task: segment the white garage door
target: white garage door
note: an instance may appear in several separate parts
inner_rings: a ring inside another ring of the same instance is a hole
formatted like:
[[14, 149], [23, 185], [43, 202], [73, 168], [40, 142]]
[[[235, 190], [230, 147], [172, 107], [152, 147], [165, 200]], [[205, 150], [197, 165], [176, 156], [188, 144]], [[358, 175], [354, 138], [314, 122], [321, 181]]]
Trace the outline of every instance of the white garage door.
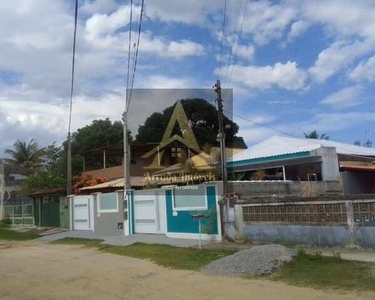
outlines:
[[165, 201], [163, 195], [151, 190], [147, 190], [145, 191], [136, 191], [134, 194], [134, 215], [135, 233], [148, 233], [161, 234], [165, 233], [165, 222], [166, 218], [165, 211]]
[[75, 197], [74, 198], [74, 210], [73, 214], [74, 218], [74, 230], [91, 230], [91, 217], [90, 219], [91, 214], [92, 196], [77, 196]]

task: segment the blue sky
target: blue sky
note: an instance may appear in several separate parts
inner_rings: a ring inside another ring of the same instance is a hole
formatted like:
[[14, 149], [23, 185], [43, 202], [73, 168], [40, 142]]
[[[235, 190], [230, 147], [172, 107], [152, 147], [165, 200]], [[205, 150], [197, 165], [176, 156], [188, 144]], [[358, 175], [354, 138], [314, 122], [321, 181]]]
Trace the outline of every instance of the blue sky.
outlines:
[[[240, 126], [240, 132], [249, 146], [281, 132], [296, 137], [313, 130], [328, 134], [333, 140], [351, 143], [358, 139], [363, 140], [366, 130], [370, 130], [367, 136], [375, 141], [375, 105], [373, 100], [375, 76], [375, 0], [352, 1], [348, 0], [294, 0], [272, 1], [228, 0], [227, 18], [220, 75], [223, 87], [234, 89], [234, 119]], [[27, 140], [33, 137], [43, 146], [55, 141], [60, 142], [66, 137], [68, 116], [70, 63], [73, 23], [73, 0], [15, 0], [1, 4], [0, 17], [0, 153], [17, 139]], [[188, 1], [164, 0], [145, 0], [145, 12], [140, 45], [138, 68], [135, 83], [135, 88], [211, 88], [219, 74], [218, 70], [224, 0]], [[77, 48], [76, 91], [74, 101], [73, 130], [81, 127], [98, 118], [120, 119], [124, 105], [130, 5], [129, 1], [103, 0], [80, 0]], [[147, 116], [143, 110], [135, 109], [131, 115], [140, 123], [131, 125], [134, 132]], [[137, 16], [139, 0], [134, 0], [134, 15]], [[237, 53], [236, 60], [227, 61], [232, 48], [232, 54]], [[240, 40], [238, 35], [243, 21], [243, 28]]]

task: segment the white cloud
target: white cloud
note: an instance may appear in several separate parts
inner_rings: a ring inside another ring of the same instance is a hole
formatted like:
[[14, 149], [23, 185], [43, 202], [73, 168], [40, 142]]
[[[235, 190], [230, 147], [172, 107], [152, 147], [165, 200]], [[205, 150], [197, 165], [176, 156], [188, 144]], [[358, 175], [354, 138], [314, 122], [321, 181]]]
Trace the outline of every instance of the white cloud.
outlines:
[[296, 18], [298, 13], [297, 8], [286, 4], [280, 4], [273, 5], [268, 1], [260, 1], [254, 2], [252, 1], [248, 3], [247, 13], [244, 24], [243, 32], [252, 35], [255, 42], [260, 45], [266, 44], [273, 39], [278, 39], [282, 37], [284, 31], [290, 22]]
[[292, 127], [299, 128], [303, 128], [303, 130], [308, 131], [316, 130], [319, 132], [325, 132], [329, 133], [334, 131], [338, 131], [353, 127], [360, 124], [371, 123], [375, 121], [375, 112], [364, 112], [366, 113], [358, 112], [344, 112], [342, 113], [319, 113], [315, 115], [313, 119], [307, 122], [296, 124]]
[[234, 82], [241, 83], [249, 87], [263, 89], [268, 89], [275, 86], [281, 88], [289, 90], [298, 90], [304, 88], [306, 79], [307, 77], [304, 71], [299, 69], [297, 63], [288, 61], [288, 62], [284, 64], [279, 62], [272, 66], [246, 66], [234, 65], [233, 68], [232, 81]]
[[101, 13], [107, 13], [113, 11], [118, 8], [119, 5], [117, 4], [116, 0], [86, 0], [84, 4], [80, 9], [80, 11], [81, 11], [88, 14]]
[[291, 28], [287, 38], [288, 42], [290, 42], [294, 40], [295, 38], [299, 36], [307, 30], [311, 25], [310, 23], [304, 20], [298, 20], [300, 21], [294, 22], [291, 26]]
[[315, 62], [314, 66], [309, 69], [310, 74], [314, 80], [320, 83], [324, 81], [339, 71], [344, 67], [349, 65], [357, 58], [362, 56], [371, 51], [373, 45], [368, 41], [364, 42], [358, 41], [351, 42], [343, 41], [338, 41], [333, 43], [330, 47], [324, 50], [319, 54], [318, 58]]
[[374, 16], [375, 6], [375, 2], [371, 0], [354, 1], [350, 0], [311, 0], [307, 1], [293, 0], [294, 4], [299, 6], [301, 13], [304, 17], [312, 22], [322, 24], [333, 36], [350, 37], [358, 35], [365, 39], [371, 39], [375, 38], [375, 20]]
[[86, 22], [86, 30], [89, 35], [94, 37], [111, 35], [118, 29], [124, 27], [129, 24], [130, 20], [130, 6], [123, 6], [114, 12], [110, 14], [95, 14], [89, 18]]
[[244, 59], [251, 60], [253, 57], [255, 53], [255, 47], [252, 45], [247, 46], [245, 45], [238, 45], [237, 52], [237, 56]]
[[335, 109], [341, 109], [356, 106], [362, 103], [363, 101], [362, 96], [363, 98], [363, 89], [359, 86], [352, 86], [354, 87], [350, 87], [344, 88], [330, 95], [321, 101], [322, 104], [328, 105]]
[[157, 75], [153, 75], [153, 76], [146, 77], [146, 78], [142, 80], [142, 84], [139, 86], [143, 88], [156, 89], [186, 89], [190, 88], [195, 87], [197, 86], [195, 82], [193, 80], [186, 78], [175, 78]]
[[249, 146], [262, 141], [278, 133], [271, 129], [274, 126], [270, 125], [270, 129], [266, 127], [277, 119], [273, 116], [269, 115], [260, 115], [248, 114], [244, 117], [240, 118], [234, 116], [234, 122], [239, 125], [239, 131], [238, 135], [244, 138], [246, 144]]
[[374, 55], [365, 62], [362, 62], [352, 70], [349, 74], [349, 78], [356, 81], [366, 81], [375, 82], [375, 55]]
[[217, 10], [220, 4], [217, 0], [207, 0], [203, 1], [199, 0], [194, 0], [184, 1], [183, 4], [179, 1], [161, 0], [156, 1], [145, 1], [145, 7], [146, 15], [153, 20], [160, 20], [166, 22], [173, 22], [189, 24], [196, 24], [205, 25], [207, 19], [207, 15], [217, 13]]
[[204, 47], [200, 44], [190, 41], [186, 40], [182, 40], [180, 41], [171, 41], [168, 45], [165, 52], [164, 51], [160, 53], [158, 53], [162, 56], [177, 58], [183, 58], [189, 56], [198, 56], [204, 54]]
[[[85, 28], [85, 39], [97, 47], [102, 49], [110, 50], [108, 49], [127, 52], [128, 48], [128, 36], [129, 32], [117, 32], [121, 29], [128, 25], [130, 20], [130, 5], [122, 5], [115, 11], [109, 14], [95, 14], [86, 21]], [[204, 54], [204, 48], [201, 44], [185, 39], [174, 41], [167, 40], [167, 39], [160, 36], [154, 36], [151, 31], [141, 32], [139, 53], [156, 54], [162, 57], [180, 59], [190, 56], [198, 56]], [[135, 30], [132, 34], [132, 48], [137, 40], [138, 36]], [[133, 6], [133, 15], [137, 15], [140, 9], [139, 7]]]
[[[10, 146], [14, 138], [27, 139], [34, 137], [43, 145], [54, 140], [61, 141], [65, 138], [67, 129], [67, 116], [69, 100], [73, 29], [74, 21], [72, 4], [64, 0], [45, 1], [37, 0], [15, 0], [3, 2], [0, 12], [1, 25], [0, 30], [0, 88], [1, 95], [0, 104], [1, 113], [0, 130], [0, 153], [2, 148]], [[128, 32], [124, 31], [129, 21], [129, 6], [118, 5], [116, 1], [86, 1], [80, 9], [85, 9], [78, 20], [75, 89], [73, 116], [73, 130], [85, 125], [94, 119], [108, 117], [114, 120], [119, 120], [123, 109], [124, 89], [125, 82]], [[182, 59], [189, 56], [205, 54], [203, 46], [187, 39], [177, 40], [170, 40], [162, 36], [156, 36], [151, 32], [143, 32], [141, 38], [140, 58], [135, 86], [139, 85], [142, 74], [148, 72], [143, 63], [142, 58], [154, 54], [154, 60], [152, 64], [155, 68], [152, 73], [157, 74], [154, 70], [160, 70], [161, 62], [155, 56], [165, 58], [165, 63], [170, 59]], [[152, 86], [183, 87], [184, 81], [172, 78], [154, 76]], [[8, 84], [7, 80], [15, 82]]]

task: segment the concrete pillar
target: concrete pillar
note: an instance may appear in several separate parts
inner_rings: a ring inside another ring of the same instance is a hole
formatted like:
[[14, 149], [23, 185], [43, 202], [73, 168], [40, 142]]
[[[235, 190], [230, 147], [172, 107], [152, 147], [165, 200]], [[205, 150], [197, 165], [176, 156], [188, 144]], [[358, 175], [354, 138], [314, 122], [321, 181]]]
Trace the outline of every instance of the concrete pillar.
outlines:
[[349, 248], [357, 248], [358, 246], [357, 240], [356, 237], [356, 233], [357, 227], [355, 223], [353, 206], [353, 202], [351, 201], [347, 201], [346, 204], [347, 220], [349, 237], [349, 241], [346, 247]]
[[74, 204], [74, 200], [73, 196], [70, 196], [68, 197], [69, 201], [69, 229], [72, 230], [73, 230], [74, 215], [73, 216], [74, 212], [73, 208], [74, 206], [73, 207]]
[[339, 169], [338, 156], [336, 150], [336, 148], [332, 147], [323, 147], [313, 151], [311, 152], [322, 157], [321, 172], [322, 170], [322, 180], [325, 181], [337, 181], [341, 179]]
[[243, 209], [242, 205], [237, 204], [234, 206], [235, 218], [235, 226], [237, 234], [236, 235], [235, 239], [238, 240], [242, 240], [245, 238], [244, 235], [244, 230], [243, 213]]
[[3, 220], [4, 216], [4, 205], [5, 187], [5, 178], [4, 165], [3, 163], [0, 167], [0, 220]]

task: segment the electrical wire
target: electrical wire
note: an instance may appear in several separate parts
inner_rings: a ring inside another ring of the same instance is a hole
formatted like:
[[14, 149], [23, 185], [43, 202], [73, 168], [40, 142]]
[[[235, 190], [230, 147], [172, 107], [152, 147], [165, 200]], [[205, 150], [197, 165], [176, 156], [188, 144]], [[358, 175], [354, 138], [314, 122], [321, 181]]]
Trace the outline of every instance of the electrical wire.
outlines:
[[220, 80], [220, 71], [221, 67], [222, 59], [223, 46], [225, 33], [226, 19], [227, 4], [227, 0], [225, 0], [224, 3], [224, 10], [223, 19], [222, 34], [221, 39], [220, 54], [219, 58], [218, 75], [218, 80]]
[[[127, 75], [127, 82], [126, 91], [128, 91], [129, 85], [130, 73], [130, 69], [131, 51], [131, 47], [132, 29], [132, 22], [133, 4], [133, 0], [131, 0], [130, 3], [130, 21], [129, 27], [130, 27], [129, 31], [129, 35], [128, 56]], [[126, 95], [125, 107], [125, 111], [127, 109], [128, 95]]]
[[77, 28], [78, 16], [78, 0], [76, 0], [75, 7], [75, 14], [74, 29], [73, 48], [72, 53], [73, 51], [72, 57], [72, 61], [71, 80], [70, 99], [69, 117], [68, 128], [68, 136], [70, 136], [71, 129], [72, 113], [73, 100], [74, 90], [75, 69], [75, 63], [76, 43]]
[[246, 16], [247, 9], [249, 0], [246, 0], [246, 2], [243, 17], [241, 26], [238, 38], [236, 45], [235, 53], [233, 57], [233, 61], [231, 66], [231, 70], [227, 79], [227, 81], [226, 85], [228, 86], [230, 83], [233, 72], [234, 65], [236, 61], [238, 50], [238, 48], [242, 35], [244, 23]]
[[144, 7], [144, 0], [142, 0], [141, 4], [141, 8], [139, 24], [138, 31], [138, 38], [136, 47], [136, 51], [135, 55], [134, 64], [133, 74], [131, 84], [130, 93], [127, 105], [126, 111], [128, 111], [130, 105], [133, 89], [136, 72], [137, 63], [138, 59], [139, 48], [140, 42], [140, 38], [142, 27], [142, 23]]
[[75, 17], [74, 26], [74, 31], [72, 55], [71, 85], [70, 92], [70, 96], [69, 117], [68, 128], [67, 151], [67, 184], [66, 189], [67, 195], [71, 194], [72, 190], [72, 166], [71, 159], [71, 134], [72, 112], [73, 103], [74, 87], [75, 64], [76, 42], [77, 29], [78, 17], [78, 0], [76, 0], [75, 5], [75, 12], [74, 19]]
[[[239, 28], [240, 13], [242, 6], [242, 0], [237, 0], [237, 5], [235, 21], [236, 19], [236, 25], [234, 34], [234, 38], [238, 36]], [[229, 78], [228, 77], [229, 69], [232, 56], [233, 52], [233, 42], [230, 48], [230, 51], [227, 64], [225, 79]], [[238, 46], [238, 42], [237, 40], [237, 44]]]

